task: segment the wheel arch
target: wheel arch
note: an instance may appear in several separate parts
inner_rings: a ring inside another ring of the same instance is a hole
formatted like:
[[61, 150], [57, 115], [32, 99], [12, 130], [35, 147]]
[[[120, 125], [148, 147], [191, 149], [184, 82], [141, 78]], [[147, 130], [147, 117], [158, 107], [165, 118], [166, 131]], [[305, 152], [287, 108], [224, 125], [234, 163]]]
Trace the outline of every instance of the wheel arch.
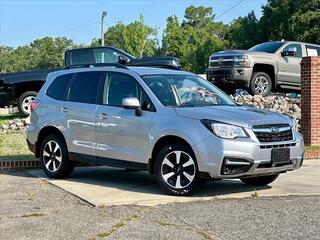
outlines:
[[271, 79], [272, 83], [272, 89], [275, 89], [276, 87], [276, 75], [275, 66], [272, 64], [260, 63], [256, 63], [253, 68], [252, 75], [252, 77], [255, 72], [263, 72], [269, 75]]
[[152, 149], [152, 151], [151, 155], [149, 159], [148, 168], [148, 170], [150, 174], [154, 174], [155, 159], [157, 155], [158, 152], [165, 146], [171, 143], [180, 143], [190, 148], [194, 154], [195, 156], [196, 154], [193, 148], [192, 149], [192, 144], [189, 143], [185, 138], [175, 135], [165, 135], [167, 136], [163, 136], [157, 140]]
[[51, 134], [57, 135], [59, 137], [64, 141], [66, 148], [67, 146], [66, 141], [64, 136], [60, 130], [57, 127], [53, 126], [47, 126], [42, 129], [41, 130], [38, 135], [37, 142], [36, 141], [35, 155], [36, 157], [40, 157], [40, 150], [42, 142], [44, 139], [46, 137]]

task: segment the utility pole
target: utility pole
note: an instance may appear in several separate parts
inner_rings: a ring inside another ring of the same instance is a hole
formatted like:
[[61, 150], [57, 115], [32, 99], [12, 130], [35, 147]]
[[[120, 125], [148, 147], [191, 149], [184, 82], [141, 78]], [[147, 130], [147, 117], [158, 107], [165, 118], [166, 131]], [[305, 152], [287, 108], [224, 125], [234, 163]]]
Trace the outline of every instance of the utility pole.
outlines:
[[104, 17], [108, 16], [107, 15], [107, 12], [105, 11], [103, 11], [101, 17], [101, 42], [102, 44], [100, 45], [104, 46]]

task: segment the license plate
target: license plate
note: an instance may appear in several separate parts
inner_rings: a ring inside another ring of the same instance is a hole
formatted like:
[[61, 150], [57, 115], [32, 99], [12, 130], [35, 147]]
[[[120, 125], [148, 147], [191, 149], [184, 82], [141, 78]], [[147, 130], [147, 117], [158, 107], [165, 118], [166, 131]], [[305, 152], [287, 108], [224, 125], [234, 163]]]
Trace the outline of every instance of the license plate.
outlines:
[[280, 149], [272, 149], [271, 154], [271, 159], [273, 164], [282, 164], [289, 163], [290, 161], [290, 149], [288, 148], [284, 148]]

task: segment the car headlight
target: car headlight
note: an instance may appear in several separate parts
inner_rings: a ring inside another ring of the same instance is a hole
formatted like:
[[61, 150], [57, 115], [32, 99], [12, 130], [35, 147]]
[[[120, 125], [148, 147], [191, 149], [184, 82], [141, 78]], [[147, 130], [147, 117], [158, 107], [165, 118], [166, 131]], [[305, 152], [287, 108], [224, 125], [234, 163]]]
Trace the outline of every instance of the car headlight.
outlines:
[[202, 123], [206, 128], [217, 136], [223, 138], [229, 139], [240, 138], [245, 138], [249, 137], [244, 128], [237, 126], [208, 120], [201, 120]]
[[247, 55], [237, 55], [239, 56], [234, 56], [234, 65], [238, 66], [242, 66], [247, 67], [249, 66], [249, 59]]
[[297, 121], [296, 120], [292, 118], [292, 129], [294, 132], [298, 132], [299, 131]]

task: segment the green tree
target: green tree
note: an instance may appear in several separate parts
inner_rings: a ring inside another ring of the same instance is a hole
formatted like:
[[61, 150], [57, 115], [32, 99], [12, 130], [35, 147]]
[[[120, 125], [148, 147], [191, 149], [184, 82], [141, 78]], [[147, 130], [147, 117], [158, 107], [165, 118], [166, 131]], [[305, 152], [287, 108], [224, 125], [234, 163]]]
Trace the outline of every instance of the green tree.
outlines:
[[244, 17], [240, 17], [235, 20], [231, 23], [227, 34], [227, 38], [229, 39], [230, 43], [230, 47], [234, 49], [248, 49], [253, 46], [259, 43], [263, 40], [261, 36], [261, 31], [259, 27], [259, 21], [256, 17], [253, 11]]
[[64, 53], [66, 49], [77, 47], [72, 40], [62, 37], [53, 38], [49, 37], [44, 38], [35, 40], [28, 45], [22, 46], [15, 48], [4, 47], [0, 47], [0, 72], [10, 72], [39, 69], [58, 68], [63, 67], [64, 63]]
[[[148, 56], [154, 55], [158, 47], [158, 42], [156, 37], [157, 31], [156, 29], [146, 25], [142, 16], [140, 16], [139, 20], [133, 22], [127, 25], [119, 21], [115, 26], [109, 27], [107, 31], [104, 34], [105, 42], [107, 45], [111, 45], [121, 49], [137, 57]], [[92, 43], [93, 46], [101, 46], [101, 39], [94, 39]]]
[[225, 39], [226, 26], [220, 22], [215, 22], [212, 7], [200, 7], [190, 6], [185, 11], [185, 17], [181, 24], [176, 16], [172, 16], [168, 17], [166, 27], [164, 31], [162, 43], [162, 54], [179, 57], [181, 59], [181, 63], [184, 69], [200, 73], [202, 73], [206, 70], [209, 55], [213, 52], [219, 51], [225, 48], [227, 44]]
[[262, 36], [265, 41], [270, 40], [282, 40], [280, 39], [302, 41], [314, 43], [320, 43], [320, 38], [319, 34], [320, 28], [320, 0], [268, 0], [268, 3], [262, 7], [263, 14], [259, 22], [259, 25], [261, 30]]

